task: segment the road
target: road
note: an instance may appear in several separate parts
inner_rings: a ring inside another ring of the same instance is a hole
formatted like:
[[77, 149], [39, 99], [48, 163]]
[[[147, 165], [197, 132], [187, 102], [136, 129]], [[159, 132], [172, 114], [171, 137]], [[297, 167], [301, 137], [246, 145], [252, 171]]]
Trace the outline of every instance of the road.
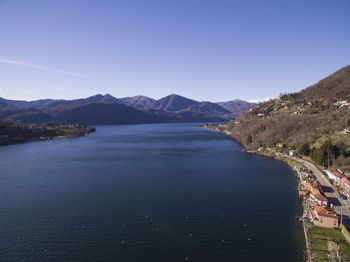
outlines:
[[350, 226], [350, 204], [348, 200], [344, 200], [340, 198], [339, 194], [333, 190], [332, 186], [320, 170], [313, 164], [307, 161], [298, 158], [283, 154], [283, 156], [287, 157], [296, 161], [300, 163], [313, 172], [313, 174], [322, 187], [322, 190], [324, 194], [327, 198], [329, 202], [329, 203], [333, 204], [335, 212], [340, 215], [342, 212], [343, 216], [343, 224]]

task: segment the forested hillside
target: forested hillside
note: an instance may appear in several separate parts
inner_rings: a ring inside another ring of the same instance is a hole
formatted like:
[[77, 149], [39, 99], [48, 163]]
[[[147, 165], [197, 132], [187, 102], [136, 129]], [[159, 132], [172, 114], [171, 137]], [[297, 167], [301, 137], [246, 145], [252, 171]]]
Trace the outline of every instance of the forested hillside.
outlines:
[[271, 147], [286, 151], [296, 149], [299, 154], [309, 156], [317, 163], [325, 166], [330, 165], [336, 167], [350, 168], [350, 130], [348, 126], [350, 123], [350, 112], [349, 108], [350, 92], [350, 65], [341, 69], [335, 73], [313, 85], [297, 93], [285, 94], [277, 98], [261, 104], [243, 113], [235, 120], [230, 122], [226, 127], [226, 131], [230, 133], [232, 137], [242, 144], [247, 150], [255, 150], [261, 147]]

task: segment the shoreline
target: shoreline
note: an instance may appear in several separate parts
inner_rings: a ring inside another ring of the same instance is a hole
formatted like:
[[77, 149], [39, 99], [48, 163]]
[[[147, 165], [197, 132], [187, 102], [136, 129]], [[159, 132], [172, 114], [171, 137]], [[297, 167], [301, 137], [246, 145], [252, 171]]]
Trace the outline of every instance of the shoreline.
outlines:
[[76, 124], [39, 124], [34, 124], [12, 123], [0, 122], [0, 146], [4, 146], [17, 144], [21, 144], [31, 142], [42, 141], [65, 138], [73, 138], [85, 136], [97, 130], [93, 127], [84, 125]]
[[[316, 225], [311, 225], [307, 217], [310, 210], [310, 204], [306, 198], [302, 197], [302, 202], [303, 216], [299, 219], [303, 222], [303, 227], [305, 243], [305, 257], [308, 262], [325, 260], [334, 261], [345, 258], [348, 262], [350, 259], [350, 234], [345, 225], [341, 224], [337, 227], [330, 228], [320, 227]], [[299, 200], [300, 198], [300, 193], [303, 177], [300, 171], [301, 168], [314, 177], [317, 182], [324, 181], [332, 188], [332, 186], [324, 175], [321, 168], [308, 159], [301, 159], [282, 153], [277, 152], [273, 149], [270, 148], [260, 147], [256, 150], [248, 150], [238, 141], [234, 137], [232, 133], [227, 131], [225, 124], [205, 124], [198, 127], [222, 133], [228, 136], [243, 147], [242, 151], [253, 154], [259, 154], [265, 156], [274, 158], [276, 160], [282, 161], [289, 165], [298, 175], [298, 182]], [[339, 206], [331, 206], [334, 212], [337, 212], [338, 216], [340, 216]], [[343, 201], [340, 198], [336, 196], [336, 191], [332, 192], [340, 203]], [[343, 204], [340, 204], [340, 211], [343, 206]]]
[[[284, 162], [292, 168], [294, 172], [296, 172], [295, 167], [298, 166], [302, 166], [301, 164], [293, 160], [280, 156], [279, 157], [273, 152], [264, 150], [262, 151], [255, 150], [255, 151], [250, 150], [246, 150], [242, 144], [241, 144], [230, 135], [232, 134], [224, 129], [224, 125], [208, 124], [206, 125], [201, 125], [197, 127], [201, 128], [205, 128], [211, 131], [219, 132], [224, 134], [228, 136], [243, 147], [242, 151], [246, 152], [246, 153], [263, 155], [264, 156], [273, 158], [276, 160]], [[302, 219], [302, 223], [304, 235], [305, 243], [305, 247], [306, 261], [308, 262], [312, 262], [312, 254], [311, 250], [308, 236], [307, 231], [307, 227], [306, 223], [304, 219]], [[302, 211], [304, 214], [305, 208], [305, 203], [303, 199], [302, 201]], [[298, 173], [298, 178], [297, 182], [298, 190], [299, 192], [300, 181], [300, 177]]]

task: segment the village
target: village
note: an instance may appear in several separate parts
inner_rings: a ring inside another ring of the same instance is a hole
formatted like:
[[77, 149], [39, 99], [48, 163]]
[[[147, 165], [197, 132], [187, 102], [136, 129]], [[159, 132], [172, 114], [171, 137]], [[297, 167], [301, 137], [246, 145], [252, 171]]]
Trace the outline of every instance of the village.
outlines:
[[[350, 182], [346, 173], [339, 169], [335, 170], [331, 170], [325, 169], [321, 171], [314, 165], [308, 161], [298, 158], [296, 150], [292, 150], [273, 153], [278, 157], [288, 158], [300, 164], [299, 165], [295, 165], [293, 169], [297, 172], [299, 179], [299, 197], [303, 200], [304, 212], [302, 219], [304, 219], [316, 226], [328, 228], [342, 228], [343, 225], [350, 226], [349, 220], [350, 208]], [[284, 148], [284, 144], [280, 143], [275, 146], [282, 149]], [[258, 148], [258, 152], [266, 149], [261, 147]]]
[[342, 101], [337, 101], [334, 103], [327, 101], [295, 101], [293, 95], [294, 94], [285, 94], [278, 97], [265, 102], [268, 105], [264, 107], [253, 107], [249, 109], [249, 111], [253, 117], [264, 119], [269, 119], [273, 115], [279, 112], [286, 112], [293, 115], [314, 114], [326, 109], [333, 108], [334, 110], [339, 109], [343, 109], [350, 110], [350, 102], [346, 100]]
[[[304, 201], [304, 206], [305, 208], [303, 218], [314, 224], [316, 226], [330, 228], [339, 228], [342, 223], [342, 214], [337, 214], [334, 208], [334, 204], [330, 202], [326, 196], [324, 195], [322, 187], [315, 177], [308, 172], [302, 167], [295, 167], [300, 179], [299, 191], [299, 195]], [[337, 178], [335, 188], [340, 196], [345, 200], [349, 197], [348, 190], [346, 190], [350, 184], [347, 178], [343, 176], [337, 172], [332, 172], [327, 170], [327, 174], [329, 174], [330, 181], [336, 181], [332, 178]], [[346, 191], [346, 195], [344, 194]]]

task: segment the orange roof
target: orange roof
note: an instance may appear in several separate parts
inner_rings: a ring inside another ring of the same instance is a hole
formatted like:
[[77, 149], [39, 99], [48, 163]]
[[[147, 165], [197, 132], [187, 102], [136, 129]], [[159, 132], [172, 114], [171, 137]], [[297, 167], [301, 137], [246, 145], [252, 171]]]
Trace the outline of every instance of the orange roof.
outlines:
[[304, 196], [308, 194], [308, 192], [303, 190], [301, 190], [300, 192], [299, 190], [299, 195], [302, 196]]
[[349, 180], [345, 177], [343, 177], [339, 180], [343, 183], [345, 182]]
[[316, 198], [322, 201], [328, 201], [328, 199], [321, 194], [314, 194], [315, 198]]
[[306, 183], [312, 187], [313, 187], [317, 188], [318, 186], [318, 182], [314, 180], [307, 180]]
[[328, 201], [328, 199], [323, 196], [320, 191], [316, 188], [312, 188], [311, 192], [314, 196], [316, 198], [322, 201]]
[[314, 206], [316, 212], [317, 212], [318, 215], [334, 217], [334, 218], [338, 218], [337, 214], [333, 212], [330, 208], [317, 205]]

